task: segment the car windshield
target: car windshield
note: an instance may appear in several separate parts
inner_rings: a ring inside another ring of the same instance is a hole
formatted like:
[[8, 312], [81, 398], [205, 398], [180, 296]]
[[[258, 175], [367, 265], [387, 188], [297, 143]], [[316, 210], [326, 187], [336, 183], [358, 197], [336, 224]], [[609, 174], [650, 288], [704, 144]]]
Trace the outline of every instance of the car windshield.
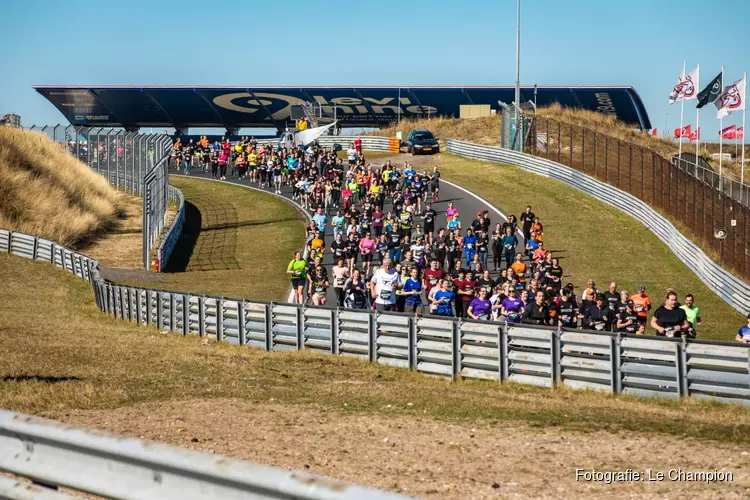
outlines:
[[418, 141], [434, 140], [434, 136], [429, 132], [421, 132], [423, 133], [418, 133], [413, 135], [413, 140]]

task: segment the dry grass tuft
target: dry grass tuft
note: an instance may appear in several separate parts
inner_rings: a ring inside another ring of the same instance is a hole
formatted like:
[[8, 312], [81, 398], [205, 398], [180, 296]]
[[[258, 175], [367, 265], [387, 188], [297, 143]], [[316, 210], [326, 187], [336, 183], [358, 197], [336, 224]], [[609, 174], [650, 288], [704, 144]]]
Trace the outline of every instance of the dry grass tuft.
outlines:
[[74, 247], [114, 225], [120, 212], [120, 196], [105, 179], [68, 154], [59, 146], [40, 133], [2, 127], [0, 131], [0, 220], [0, 227], [39, 235], [55, 240], [64, 245]]

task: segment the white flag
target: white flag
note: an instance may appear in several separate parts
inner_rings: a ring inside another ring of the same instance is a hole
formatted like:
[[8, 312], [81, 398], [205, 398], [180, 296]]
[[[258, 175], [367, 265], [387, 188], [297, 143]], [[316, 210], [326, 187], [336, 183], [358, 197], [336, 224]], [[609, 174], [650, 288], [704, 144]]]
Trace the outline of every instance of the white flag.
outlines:
[[744, 76], [742, 79], [734, 82], [724, 87], [724, 89], [714, 103], [718, 110], [717, 114], [717, 118], [722, 118], [731, 114], [732, 112], [745, 109], [746, 87], [746, 82]]
[[673, 88], [670, 94], [669, 99], [669, 103], [672, 104], [677, 100], [680, 99], [683, 92], [685, 78], [684, 69], [678, 77], [677, 83]]
[[683, 86], [682, 98], [686, 100], [692, 99], [696, 98], [698, 91], [697, 87], [699, 80], [699, 66], [694, 71], [690, 73], [684, 81]]

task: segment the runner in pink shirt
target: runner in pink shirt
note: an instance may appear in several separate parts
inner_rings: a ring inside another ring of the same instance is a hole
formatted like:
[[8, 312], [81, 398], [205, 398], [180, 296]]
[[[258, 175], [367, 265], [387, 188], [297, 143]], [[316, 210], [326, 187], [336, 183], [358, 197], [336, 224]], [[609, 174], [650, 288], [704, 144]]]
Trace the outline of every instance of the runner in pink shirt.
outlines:
[[448, 207], [445, 212], [446, 216], [446, 221], [448, 221], [452, 220], [453, 216], [458, 213], [458, 209], [455, 208], [453, 203], [454, 202], [450, 201]]
[[376, 241], [372, 237], [371, 233], [368, 232], [364, 237], [360, 239], [359, 246], [363, 264], [365, 268], [365, 275], [369, 274], [371, 264], [373, 257], [374, 249]]

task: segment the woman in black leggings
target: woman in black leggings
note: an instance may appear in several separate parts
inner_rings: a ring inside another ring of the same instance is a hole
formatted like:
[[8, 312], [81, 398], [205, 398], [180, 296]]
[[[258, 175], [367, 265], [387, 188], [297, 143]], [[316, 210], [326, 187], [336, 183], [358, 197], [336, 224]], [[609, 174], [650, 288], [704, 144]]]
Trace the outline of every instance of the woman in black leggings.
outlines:
[[502, 257], [502, 240], [504, 233], [500, 223], [497, 223], [495, 229], [492, 234], [492, 246], [493, 260], [494, 270], [497, 271], [501, 267]]

